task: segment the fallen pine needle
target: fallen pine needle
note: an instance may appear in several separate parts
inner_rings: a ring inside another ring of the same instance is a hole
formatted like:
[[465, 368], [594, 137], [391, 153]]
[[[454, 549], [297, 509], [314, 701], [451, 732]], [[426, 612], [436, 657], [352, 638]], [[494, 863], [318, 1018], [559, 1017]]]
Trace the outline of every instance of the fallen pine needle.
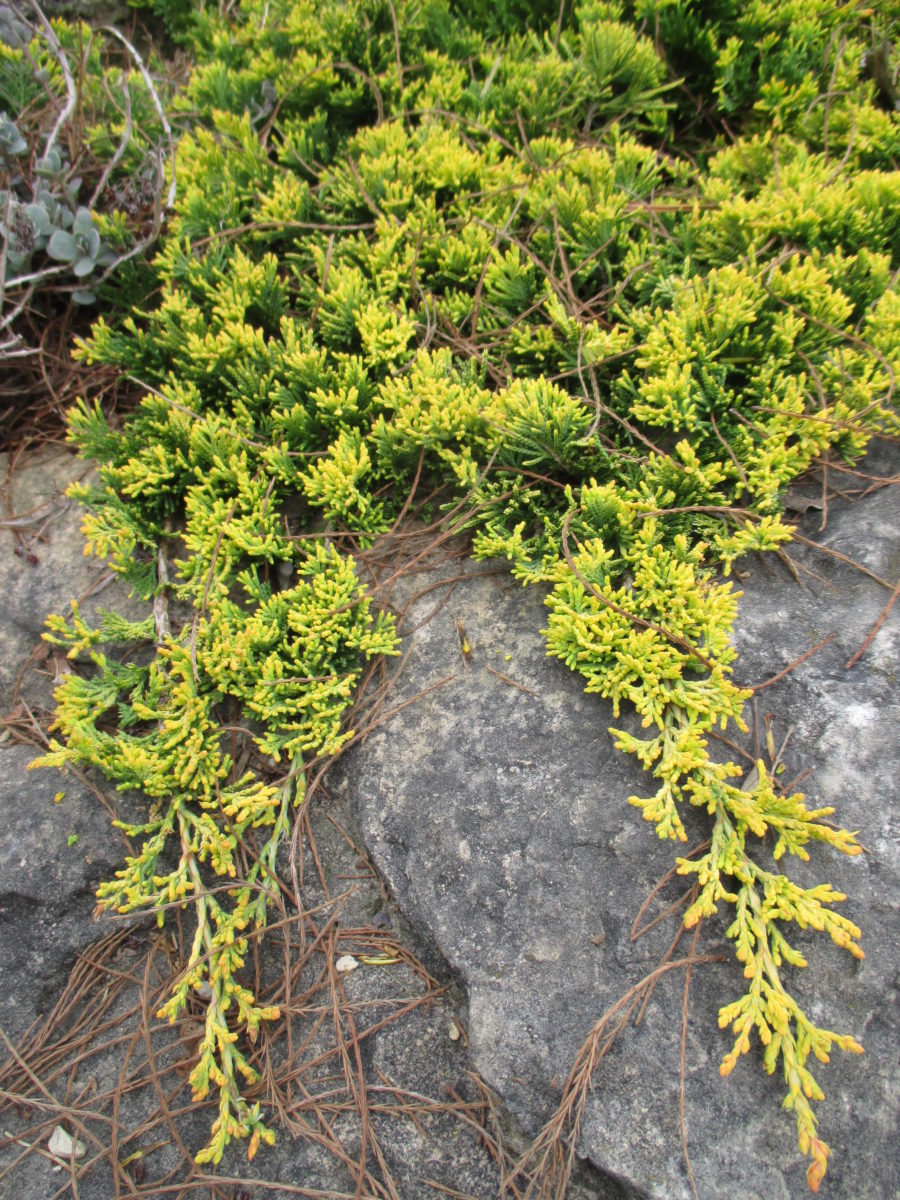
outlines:
[[859, 660], [871, 644], [890, 612], [900, 592], [900, 579], [899, 579], [888, 602], [880, 614], [866, 638], [858, 650], [848, 661], [845, 665], [845, 669], [851, 669]]
[[[834, 639], [835, 634], [831, 633], [790, 663], [782, 670], [761, 684], [755, 685], [750, 685], [750, 690], [757, 692], [774, 684], [779, 681], [819, 650]], [[851, 666], [852, 662], [846, 665]]]
[[538, 696], [538, 693], [513, 679], [509, 676], [488, 665], [487, 670], [502, 681], [507, 684], [531, 696]]

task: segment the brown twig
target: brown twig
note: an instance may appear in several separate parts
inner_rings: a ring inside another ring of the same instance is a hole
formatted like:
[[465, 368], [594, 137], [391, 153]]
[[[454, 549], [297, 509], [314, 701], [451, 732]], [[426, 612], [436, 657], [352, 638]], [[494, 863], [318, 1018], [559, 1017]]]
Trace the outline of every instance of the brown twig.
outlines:
[[851, 669], [860, 659], [872, 643], [879, 630], [888, 616], [900, 592], [900, 579], [898, 581], [889, 600], [881, 612], [861, 646], [845, 665], [845, 669]]
[[748, 690], [756, 693], [775, 684], [795, 669], [819, 650], [832, 641], [837, 636], [833, 633], [828, 635], [795, 659], [779, 672], [762, 683], [754, 685], [748, 685]]
[[539, 693], [515, 680], [509, 676], [487, 664], [485, 669], [506, 684], [517, 689], [530, 696], [537, 697]]

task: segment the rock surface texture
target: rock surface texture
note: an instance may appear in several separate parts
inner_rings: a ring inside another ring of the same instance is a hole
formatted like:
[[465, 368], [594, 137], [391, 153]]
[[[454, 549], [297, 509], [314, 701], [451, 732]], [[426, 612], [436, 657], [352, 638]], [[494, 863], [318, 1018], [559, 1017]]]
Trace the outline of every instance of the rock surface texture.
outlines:
[[[0, 1026], [15, 1040], [39, 1014], [53, 1007], [76, 954], [109, 930], [93, 923], [94, 892], [99, 882], [118, 866], [125, 848], [94, 793], [82, 783], [53, 771], [27, 772], [27, 764], [38, 755], [37, 746], [12, 744], [8, 731], [0, 748], [0, 961], [5, 965], [0, 1004]], [[51, 612], [68, 612], [71, 599], [85, 599], [84, 611], [91, 614], [98, 606], [127, 603], [121, 588], [109, 590], [110, 574], [103, 564], [83, 558], [80, 507], [61, 494], [68, 484], [87, 473], [86, 464], [67, 452], [52, 448], [10, 464], [5, 454], [0, 463], [7, 475], [0, 573], [5, 601], [0, 608], [0, 714], [12, 716], [23, 729], [46, 720], [51, 706], [54, 673], [65, 668], [64, 655], [57, 658], [41, 639], [45, 618]]]
[[98, 801], [88, 788], [54, 771], [27, 772], [27, 765], [35, 756], [35, 749], [26, 745], [0, 746], [0, 813], [4, 827], [0, 839], [0, 960], [3, 964], [4, 985], [0, 992], [0, 1027], [15, 1041], [39, 1015], [50, 1011], [63, 987], [76, 954], [110, 930], [107, 922], [100, 927], [92, 921], [95, 887], [119, 866], [124, 848]]
[[[89, 615], [98, 607], [122, 605], [124, 589], [108, 592], [111, 575], [103, 563], [82, 555], [81, 507], [63, 494], [67, 485], [90, 474], [87, 465], [69, 453], [52, 448], [10, 465], [7, 454], [0, 456], [0, 476], [9, 472], [5, 498], [2, 575], [5, 599], [0, 609], [0, 711], [8, 713], [16, 698], [16, 685], [26, 678], [33, 688], [36, 679], [27, 672], [28, 657], [34, 652], [44, 653], [41, 636], [48, 613], [68, 613], [71, 600], [88, 600], [83, 610]], [[52, 668], [46, 684], [28, 697], [46, 707], [50, 699]]]
[[[598, 1017], [662, 960], [680, 919], [672, 915], [635, 941], [630, 934], [641, 904], [685, 848], [659, 841], [626, 800], [646, 787], [640, 769], [613, 748], [606, 728], [615, 723], [608, 703], [583, 693], [580, 679], [544, 654], [542, 595], [501, 576], [481, 575], [456, 588], [444, 609], [407, 638], [408, 659], [395, 682], [394, 702], [401, 702], [451, 673], [454, 679], [403, 710], [345, 757], [340, 786], [358, 799], [363, 837], [400, 907], [458, 971], [468, 988], [470, 1033], [476, 1068], [531, 1134], [553, 1113], [573, 1059]], [[898, 845], [896, 815], [898, 778], [897, 612], [891, 615], [856, 666], [844, 669], [889, 599], [890, 591], [840, 560], [793, 545], [792, 557], [817, 575], [801, 574], [801, 588], [774, 558], [750, 563], [737, 624], [736, 681], [751, 686], [768, 680], [829, 633], [833, 640], [749, 704], [763, 748], [770, 725], [777, 749], [788, 735], [785, 781], [809, 768], [802, 785], [812, 804], [833, 804], [840, 824], [858, 830], [868, 853], [852, 859], [814, 848], [810, 864], [790, 863], [790, 873], [802, 882], [828, 882], [849, 896], [842, 910], [862, 927], [866, 960], [859, 963], [819, 934], [796, 931], [795, 942], [809, 956], [809, 969], [792, 972], [791, 987], [818, 1023], [860, 1038], [866, 1056], [836, 1055], [814, 1072], [825, 1090], [819, 1134], [834, 1150], [822, 1195], [886, 1200], [899, 1194], [898, 1133]], [[723, 955], [722, 961], [692, 970], [685, 1056], [685, 1131], [701, 1200], [781, 1200], [808, 1195], [791, 1116], [781, 1112], [782, 1080], [765, 1076], [756, 1046], [726, 1080], [717, 1069], [732, 1040], [717, 1028], [717, 1008], [741, 994], [742, 973], [724, 936], [725, 918], [704, 925], [696, 951]], [[679, 1200], [691, 1194], [680, 1145], [679, 1084], [683, 971], [660, 979], [640, 1026], [626, 1028], [596, 1073], [581, 1132], [579, 1151], [633, 1195]], [[896, 492], [886, 487], [831, 517], [818, 539], [892, 582], [900, 572]], [[677, 878], [647, 911], [646, 923], [684, 890]], [[407, 624], [413, 628], [434, 602], [433, 593], [414, 607]], [[688, 834], [697, 843], [707, 835], [696, 813]], [[456, 621], [465, 628], [472, 655], [463, 658]]]

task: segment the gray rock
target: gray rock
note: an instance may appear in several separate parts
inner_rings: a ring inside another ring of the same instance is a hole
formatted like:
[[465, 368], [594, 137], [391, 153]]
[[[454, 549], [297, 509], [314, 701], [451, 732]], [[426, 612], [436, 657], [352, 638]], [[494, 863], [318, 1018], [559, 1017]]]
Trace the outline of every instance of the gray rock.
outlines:
[[[477, 575], [455, 590], [445, 609], [406, 640], [409, 654], [391, 700], [398, 704], [453, 672], [453, 680], [404, 709], [345, 757], [340, 787], [357, 798], [366, 844], [401, 908], [461, 976], [468, 990], [474, 1065], [531, 1134], [551, 1115], [575, 1055], [597, 1018], [660, 961], [678, 925], [673, 916], [636, 941], [629, 934], [640, 905], [681, 849], [658, 841], [626, 801], [647, 785], [636, 765], [614, 750], [606, 728], [615, 723], [608, 703], [583, 693], [580, 679], [544, 654], [542, 596], [503, 577]], [[778, 745], [792, 726], [785, 779], [810, 766], [804, 787], [815, 803], [834, 804], [841, 824], [859, 830], [869, 853], [852, 859], [815, 848], [809, 868], [790, 866], [797, 878], [830, 882], [849, 896], [843, 910], [863, 928], [866, 959], [860, 964], [820, 935], [798, 932], [795, 941], [810, 957], [809, 970], [791, 972], [792, 989], [820, 1024], [856, 1035], [867, 1047], [864, 1058], [842, 1054], [815, 1071], [828, 1097], [820, 1107], [820, 1135], [834, 1151], [823, 1195], [884, 1200], [900, 1194], [896, 1146], [898, 1115], [898, 845], [894, 811], [897, 789], [896, 611], [855, 669], [843, 669], [890, 596], [879, 584], [835, 560], [792, 546], [791, 555], [823, 576], [799, 588], [777, 562], [753, 562], [738, 617], [738, 681], [760, 684], [833, 630], [834, 641], [756, 699], [761, 738], [769, 712]], [[781, 1080], [765, 1077], [756, 1048], [723, 1080], [716, 1067], [732, 1042], [717, 1027], [717, 1008], [741, 994], [742, 978], [721, 920], [706, 922], [698, 949], [725, 959], [693, 971], [686, 1048], [685, 1093], [686, 1134], [700, 1198], [785, 1200], [808, 1194], [791, 1116], [780, 1112]], [[683, 975], [675, 971], [659, 981], [640, 1027], [626, 1029], [594, 1076], [579, 1151], [633, 1194], [671, 1199], [691, 1196], [680, 1145], [679, 1074]], [[892, 581], [899, 573], [895, 496], [886, 489], [831, 517], [820, 539]], [[467, 663], [460, 650], [455, 621], [463, 622], [473, 653]], [[435, 604], [433, 593], [412, 608], [410, 628]], [[654, 913], [683, 891], [678, 880], [663, 893]], [[691, 813], [691, 841], [705, 837], [703, 819]]]
[[[81, 507], [63, 495], [68, 484], [88, 474], [88, 467], [71, 453], [54, 448], [19, 460], [11, 471], [5, 511], [0, 520], [0, 576], [5, 600], [0, 608], [0, 713], [8, 713], [16, 697], [15, 686], [23, 681], [30, 654], [39, 650], [47, 614], [68, 612], [71, 600], [92, 596], [97, 599], [84, 608], [87, 614], [95, 607], [123, 602], [123, 591], [97, 593], [111, 575], [103, 563], [82, 556]], [[41, 704], [50, 703], [50, 683], [38, 690]], [[5, 477], [9, 469], [9, 456], [1, 455], [0, 470]]]
[[[0, 751], [0, 958], [5, 984], [0, 995], [0, 1025], [14, 1038], [55, 1003], [76, 954], [110, 930], [93, 923], [94, 890], [119, 864], [126, 848], [94, 792], [71, 776], [48, 770], [27, 772], [27, 764], [38, 756], [38, 746], [12, 744], [7, 730]], [[10, 474], [0, 537], [0, 583], [5, 600], [0, 610], [0, 713], [25, 729], [50, 713], [55, 672], [65, 661], [61, 652], [58, 662], [41, 637], [48, 613], [69, 611], [71, 599], [83, 599], [86, 616], [107, 604], [136, 612], [120, 583], [112, 583], [106, 566], [82, 555], [81, 509], [62, 494], [70, 482], [87, 474], [87, 465], [68, 452], [52, 448], [17, 460]], [[3, 455], [0, 469], [10, 471], [9, 456]]]
[[86, 786], [54, 770], [27, 771], [28, 763], [37, 756], [34, 747], [10, 744], [0, 748], [0, 959], [4, 981], [0, 994], [0, 1027], [15, 1041], [40, 1014], [50, 1010], [62, 989], [76, 955], [111, 929], [108, 921], [99, 926], [92, 919], [95, 887], [120, 865], [125, 846], [96, 797]]

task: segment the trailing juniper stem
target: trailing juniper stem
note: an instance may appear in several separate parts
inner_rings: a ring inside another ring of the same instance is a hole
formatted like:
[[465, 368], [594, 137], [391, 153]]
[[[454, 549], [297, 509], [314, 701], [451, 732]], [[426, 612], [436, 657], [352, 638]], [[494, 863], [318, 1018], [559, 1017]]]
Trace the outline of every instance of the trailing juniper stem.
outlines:
[[[800, 1151], [813, 1159], [806, 1173], [811, 1190], [816, 1191], [826, 1169], [829, 1146], [816, 1137], [816, 1119], [810, 1101], [825, 1098], [805, 1063], [811, 1050], [824, 1063], [833, 1044], [848, 1052], [861, 1053], [863, 1049], [854, 1038], [817, 1027], [810, 1021], [784, 985], [779, 968], [785, 962], [798, 968], [806, 965], [805, 957], [788, 943], [778, 923], [792, 920], [828, 932], [834, 942], [859, 959], [865, 956], [855, 940], [861, 932], [851, 921], [833, 912], [829, 906], [846, 898], [826, 885], [804, 890], [754, 862], [745, 851], [746, 833], [774, 830], [793, 853], [808, 857], [802, 847], [807, 837], [818, 837], [850, 856], [861, 852], [853, 833], [818, 824], [817, 818], [831, 814], [830, 808], [809, 812], [802, 806], [802, 796], [789, 797], [794, 812], [788, 817], [766, 811], [766, 801], [775, 798], [760, 761], [756, 787], [747, 793], [723, 784], [715, 773], [696, 790], [702, 804], [711, 793], [714, 825], [709, 851], [697, 860], [679, 860], [679, 873], [696, 875], [702, 891], [684, 917], [687, 928], [716, 911], [720, 899], [735, 905], [736, 918], [726, 933], [736, 942], [736, 953], [749, 984], [743, 997], [719, 1010], [720, 1027], [731, 1025], [737, 1041], [721, 1063], [720, 1074], [730, 1075], [739, 1057], [749, 1051], [754, 1028], [763, 1046], [766, 1071], [774, 1073], [780, 1056], [788, 1092], [783, 1106], [794, 1112]], [[696, 775], [710, 774], [701, 766], [695, 768]], [[726, 880], [734, 879], [738, 890], [732, 891]]]
[[[755, 950], [745, 958], [745, 976], [750, 982], [744, 999], [719, 1011], [719, 1024], [724, 1027], [731, 1023], [737, 1038], [733, 1049], [721, 1063], [721, 1075], [730, 1074], [739, 1056], [750, 1049], [749, 1035], [754, 1025], [765, 1049], [764, 1062], [768, 1073], [774, 1073], [780, 1056], [788, 1092], [783, 1106], [794, 1112], [800, 1151], [813, 1159], [806, 1173], [811, 1190], [816, 1191], [825, 1173], [830, 1147], [816, 1136], [817, 1120], [809, 1101], [823, 1099], [824, 1095], [805, 1063], [811, 1050], [823, 1064], [829, 1061], [828, 1052], [835, 1043], [844, 1051], [863, 1053], [863, 1047], [849, 1035], [839, 1035], [812, 1025], [784, 986], [779, 969], [784, 960], [802, 967], [806, 962], [788, 944], [776, 925], [768, 923], [756, 884], [766, 874], [747, 859], [746, 865], [752, 881], [742, 883], [736, 906], [746, 925], [746, 908], [752, 913], [752, 927], [757, 940]], [[849, 939], [860, 932], [851, 925], [845, 938], [833, 938], [860, 959], [863, 951]], [[837, 893], [831, 899], [842, 899]]]
[[[231, 1139], [249, 1137], [248, 1157], [252, 1159], [261, 1140], [271, 1145], [275, 1134], [261, 1121], [259, 1105], [250, 1106], [244, 1099], [237, 1081], [240, 1075], [247, 1084], [257, 1082], [258, 1074], [235, 1045], [241, 1029], [255, 1042], [260, 1021], [278, 1019], [279, 1008], [254, 1006], [252, 995], [234, 980], [234, 970], [242, 965], [248, 939], [240, 934], [252, 922], [259, 929], [266, 925], [270, 882], [273, 878], [277, 851], [288, 833], [291, 808], [303, 803], [303, 761], [296, 757], [281, 788], [278, 815], [243, 884], [231, 893], [237, 902], [232, 912], [227, 912], [208, 889], [198, 867], [192, 844], [197, 819], [182, 805], [177, 812], [181, 829], [182, 865], [190, 877], [197, 928], [180, 987], [157, 1015], [174, 1022], [185, 1007], [189, 986], [206, 992], [205, 1032], [199, 1048], [199, 1058], [190, 1076], [194, 1100], [206, 1099], [211, 1084], [219, 1088], [219, 1114], [213, 1124], [209, 1143], [197, 1156], [197, 1162], [218, 1162]], [[230, 1028], [228, 1015], [235, 1002], [238, 1008], [237, 1028]]]
[[[826, 1169], [829, 1146], [816, 1137], [816, 1120], [810, 1101], [824, 1098], [806, 1063], [810, 1051], [825, 1063], [832, 1045], [854, 1053], [862, 1050], [854, 1038], [814, 1026], [785, 986], [779, 969], [783, 964], [804, 967], [807, 960], [789, 944], [780, 926], [787, 921], [828, 933], [835, 944], [861, 959], [858, 927], [831, 908], [846, 897], [825, 885], [802, 889], [784, 874], [765, 869], [747, 853], [747, 836], [775, 835], [775, 861], [789, 854], [808, 860], [807, 843], [819, 840], [850, 856], [861, 852], [853, 833], [821, 822], [833, 809], [807, 810], [801, 794], [779, 795], [761, 760], [744, 788], [729, 782], [742, 774], [736, 764], [716, 762], [709, 757], [706, 733], [729, 718], [745, 729], [740, 704], [748, 696], [727, 683], [720, 669], [703, 678], [665, 682], [664, 689], [680, 688], [681, 701], [658, 704], [660, 684], [674, 673], [644, 671], [642, 679], [625, 674], [610, 691], [615, 707], [626, 695], [644, 715], [644, 726], [656, 726], [656, 735], [645, 739], [614, 729], [617, 747], [634, 754], [661, 784], [654, 797], [630, 797], [662, 839], [687, 840], [677, 805], [685, 801], [707, 810], [714, 822], [708, 850], [699, 858], [678, 860], [678, 873], [695, 876], [701, 891], [683, 918], [688, 929], [717, 912], [720, 900], [735, 906], [735, 919], [728, 929], [748, 983], [744, 997], [720, 1009], [720, 1026], [732, 1025], [737, 1040], [722, 1064], [722, 1075], [730, 1074], [739, 1056], [749, 1051], [754, 1029], [764, 1049], [764, 1064], [770, 1075], [781, 1061], [788, 1092], [784, 1106], [795, 1113], [799, 1147], [812, 1158], [808, 1173], [809, 1186], [815, 1191]], [[559, 583], [549, 601], [552, 609], [550, 644], [552, 652], [570, 658], [569, 640], [588, 610], [600, 624], [610, 624], [612, 611], [578, 571], [575, 586]], [[604, 661], [594, 640], [591, 656], [582, 648], [577, 666], [592, 682], [617, 677], [617, 662], [630, 663], [635, 652], [625, 644], [610, 644]], [[723, 623], [717, 635], [727, 635], [734, 612], [732, 600], [712, 586], [706, 590], [706, 643], [715, 639], [710, 619], [715, 612]], [[716, 658], [727, 665], [726, 642], [721, 642]], [[641, 694], [648, 686], [658, 694], [654, 704]], [[589, 570], [590, 557], [584, 548], [578, 557]], [[665, 631], [645, 631], [662, 642]], [[586, 646], [584, 626], [576, 644]], [[655, 660], [646, 647], [647, 664]]]
[[281, 787], [281, 801], [272, 831], [259, 851], [246, 876], [248, 892], [256, 890], [256, 898], [248, 906], [248, 916], [259, 929], [266, 924], [269, 899], [269, 887], [277, 887], [276, 862], [278, 851], [289, 836], [291, 827], [291, 810], [300, 810], [305, 799], [306, 774], [301, 754], [292, 760], [287, 777]]
[[[209, 1144], [195, 1156], [197, 1162], [218, 1162], [226, 1145], [234, 1137], [256, 1136], [250, 1147], [252, 1158], [261, 1133], [269, 1141], [275, 1137], [258, 1119], [254, 1122], [252, 1112], [238, 1089], [238, 1073], [249, 1083], [256, 1082], [258, 1074], [235, 1049], [238, 1033], [229, 1030], [227, 1013], [233, 999], [229, 993], [228, 968], [222, 969], [224, 954], [215, 947], [208, 919], [209, 914], [220, 925], [225, 917], [214, 898], [206, 893], [193, 853], [183, 839], [185, 857], [195, 888], [195, 910], [198, 927], [192, 954], [195, 964], [199, 957], [198, 939], [202, 934], [202, 945], [208, 960], [209, 991], [204, 1036], [200, 1046], [199, 1059], [190, 1076], [194, 1100], [206, 1099], [211, 1082], [219, 1087], [219, 1115], [213, 1123]], [[174, 1020], [179, 1009], [171, 1002], [156, 1015]], [[247, 942], [239, 938], [234, 951], [236, 957]], [[273, 1019], [280, 1015], [276, 1008], [266, 1014]]]

